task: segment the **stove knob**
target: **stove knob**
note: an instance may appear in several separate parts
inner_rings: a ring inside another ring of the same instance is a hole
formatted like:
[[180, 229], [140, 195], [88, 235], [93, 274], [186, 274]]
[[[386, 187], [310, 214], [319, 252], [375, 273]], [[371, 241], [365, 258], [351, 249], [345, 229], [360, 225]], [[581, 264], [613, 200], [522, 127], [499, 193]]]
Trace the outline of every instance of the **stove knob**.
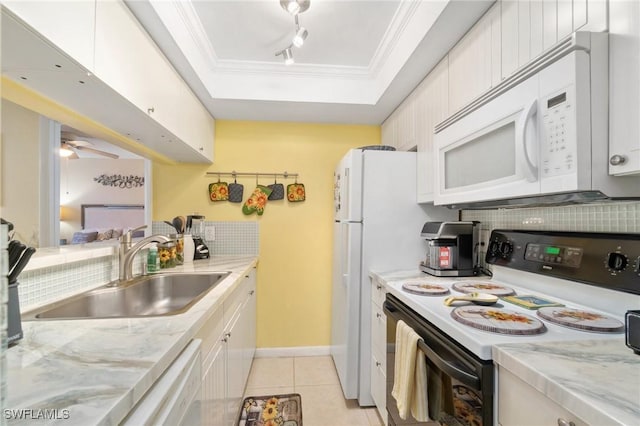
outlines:
[[512, 254], [513, 250], [513, 245], [512, 243], [507, 241], [508, 242], [504, 242], [500, 243], [500, 248], [499, 246], [500, 254], [501, 254], [503, 258], [507, 258]]
[[609, 253], [607, 263], [608, 268], [612, 271], [621, 271], [625, 269], [628, 264], [628, 258], [624, 254], [618, 253]]
[[497, 254], [499, 250], [500, 244], [498, 241], [491, 241], [489, 247], [489, 251], [492, 255], [496, 255]]

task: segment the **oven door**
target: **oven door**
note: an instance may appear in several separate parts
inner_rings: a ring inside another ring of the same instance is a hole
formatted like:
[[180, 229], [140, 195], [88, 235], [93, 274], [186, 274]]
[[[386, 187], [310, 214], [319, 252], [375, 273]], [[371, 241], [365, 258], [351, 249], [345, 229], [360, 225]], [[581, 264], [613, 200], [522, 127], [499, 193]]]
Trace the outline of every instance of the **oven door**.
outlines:
[[538, 194], [541, 187], [538, 169], [539, 148], [538, 137], [538, 76], [534, 75], [528, 79], [442, 129], [438, 129], [434, 139], [437, 157], [435, 200], [436, 205], [483, 201], [526, 196]]
[[384, 311], [387, 317], [387, 409], [389, 425], [429, 425], [434, 423], [417, 422], [410, 414], [406, 420], [399, 417], [396, 400], [391, 394], [393, 387], [395, 368], [395, 333], [398, 321], [402, 320], [416, 331], [421, 338], [418, 343], [418, 356], [425, 356], [427, 361], [427, 393], [429, 417], [440, 425], [493, 426], [493, 362], [481, 360], [461, 347], [438, 329], [393, 296], [388, 294], [384, 306]]

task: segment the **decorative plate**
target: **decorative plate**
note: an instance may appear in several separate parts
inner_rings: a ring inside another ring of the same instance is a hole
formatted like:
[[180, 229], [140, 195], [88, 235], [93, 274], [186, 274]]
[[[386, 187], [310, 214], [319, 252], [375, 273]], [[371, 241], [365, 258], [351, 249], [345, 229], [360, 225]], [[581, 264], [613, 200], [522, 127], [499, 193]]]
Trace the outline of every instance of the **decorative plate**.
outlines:
[[449, 289], [442, 285], [429, 282], [425, 281], [408, 281], [402, 284], [403, 290], [410, 293], [420, 295], [444, 295], [449, 293]]
[[622, 322], [614, 318], [601, 314], [585, 310], [562, 307], [545, 307], [538, 310], [538, 316], [551, 322], [566, 327], [590, 331], [611, 333], [624, 332], [625, 327]]
[[473, 293], [478, 292], [492, 294], [498, 296], [505, 296], [515, 294], [515, 291], [511, 288], [488, 281], [458, 281], [453, 283], [452, 288], [457, 291], [465, 293]]
[[546, 329], [545, 325], [535, 317], [509, 310], [500, 308], [470, 305], [458, 307], [451, 312], [451, 316], [460, 323], [482, 330], [500, 334], [519, 335], [531, 335], [544, 333]]

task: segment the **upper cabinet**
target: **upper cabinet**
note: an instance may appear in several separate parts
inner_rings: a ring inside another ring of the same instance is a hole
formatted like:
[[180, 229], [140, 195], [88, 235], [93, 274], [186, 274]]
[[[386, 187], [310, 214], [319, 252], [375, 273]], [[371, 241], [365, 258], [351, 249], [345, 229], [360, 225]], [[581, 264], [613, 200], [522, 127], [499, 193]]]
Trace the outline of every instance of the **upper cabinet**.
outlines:
[[417, 202], [422, 203], [434, 202], [434, 166], [435, 162], [433, 145], [435, 125], [447, 117], [449, 108], [448, 59], [446, 56], [431, 72], [423, 81], [417, 89], [416, 118], [417, 164]]
[[95, 13], [96, 5], [95, 1], [66, 1], [68, 2], [9, 0], [1, 3], [8, 8], [31, 27], [35, 29], [58, 48], [66, 53], [88, 70], [93, 69], [95, 24]]
[[205, 159], [212, 160], [213, 146], [213, 120], [202, 106], [153, 41], [123, 2], [117, 1], [98, 1], [96, 7], [95, 65], [94, 74], [104, 82], [187, 144]]
[[640, 82], [637, 78], [640, 74], [640, 2], [634, 1], [615, 1], [610, 4], [609, 65], [609, 94], [610, 98], [609, 113], [609, 140], [610, 144], [609, 157], [609, 173], [615, 175], [635, 174], [640, 173], [640, 116]]
[[382, 144], [392, 146], [401, 151], [408, 151], [416, 149], [415, 125], [416, 113], [416, 100], [413, 93], [386, 119], [382, 126]]
[[[3, 11], [3, 34], [21, 34], [22, 39], [3, 37], [3, 74], [62, 105], [127, 137], [135, 148], [151, 150], [176, 161], [200, 163], [213, 162], [214, 120], [121, 0], [104, 1], [60, 2], [9, 2], [3, 3], [18, 19]], [[66, 81], [71, 74], [82, 77], [81, 88]], [[56, 57], [66, 60], [64, 69], [53, 62]], [[16, 74], [18, 69], [22, 75], [31, 72], [36, 78]], [[15, 27], [23, 25], [23, 20], [27, 31]], [[25, 56], [21, 50], [30, 49]], [[5, 32], [5, 21], [9, 27]]]

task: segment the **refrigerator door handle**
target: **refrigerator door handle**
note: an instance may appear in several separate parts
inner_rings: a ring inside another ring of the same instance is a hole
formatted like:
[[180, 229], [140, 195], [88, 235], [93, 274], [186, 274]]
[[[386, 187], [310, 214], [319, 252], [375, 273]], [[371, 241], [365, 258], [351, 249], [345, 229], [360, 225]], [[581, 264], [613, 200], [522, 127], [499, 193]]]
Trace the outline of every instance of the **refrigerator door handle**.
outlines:
[[342, 235], [342, 252], [343, 254], [342, 259], [344, 260], [342, 263], [342, 285], [346, 287], [349, 282], [351, 259], [349, 247], [350, 245], [350, 238], [348, 226], [350, 226], [346, 223], [343, 223], [342, 226], [343, 230]]

